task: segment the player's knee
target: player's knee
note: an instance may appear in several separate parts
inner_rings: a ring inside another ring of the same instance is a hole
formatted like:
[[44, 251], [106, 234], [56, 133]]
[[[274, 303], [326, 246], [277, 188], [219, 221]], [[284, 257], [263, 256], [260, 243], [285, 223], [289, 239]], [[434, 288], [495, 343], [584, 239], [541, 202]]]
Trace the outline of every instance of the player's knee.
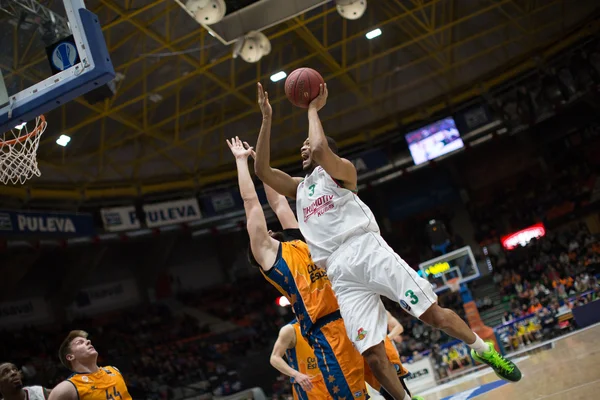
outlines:
[[389, 361], [385, 352], [385, 347], [382, 341], [381, 343], [366, 350], [363, 354], [363, 356], [372, 371], [381, 371]]
[[452, 316], [453, 312], [451, 310], [443, 308], [436, 304], [434, 304], [422, 315], [420, 319], [424, 322], [433, 327], [437, 329], [444, 330], [452, 325]]

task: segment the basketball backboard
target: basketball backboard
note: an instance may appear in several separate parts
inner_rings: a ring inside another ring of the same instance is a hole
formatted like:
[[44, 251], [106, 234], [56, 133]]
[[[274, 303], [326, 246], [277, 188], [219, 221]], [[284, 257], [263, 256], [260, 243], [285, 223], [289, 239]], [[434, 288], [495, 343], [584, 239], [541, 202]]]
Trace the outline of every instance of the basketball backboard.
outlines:
[[461, 283], [469, 282], [480, 277], [480, 272], [470, 246], [466, 246], [449, 253], [424, 262], [419, 265], [419, 275], [428, 280], [432, 285], [436, 294], [449, 289], [447, 281], [454, 278], [459, 278]]
[[0, 0], [0, 79], [0, 132], [8, 131], [16, 126], [29, 121], [106, 83], [113, 79], [115, 74], [97, 16], [85, 8], [84, 0], [59, 0], [52, 2], [45, 2], [46, 6], [34, 0]]

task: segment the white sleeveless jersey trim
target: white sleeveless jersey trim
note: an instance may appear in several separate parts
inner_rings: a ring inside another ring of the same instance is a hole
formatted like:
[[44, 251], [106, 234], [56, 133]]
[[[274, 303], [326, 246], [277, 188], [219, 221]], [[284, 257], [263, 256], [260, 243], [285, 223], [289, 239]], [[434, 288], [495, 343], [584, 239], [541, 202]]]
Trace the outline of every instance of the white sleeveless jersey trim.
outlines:
[[27, 394], [27, 399], [30, 400], [46, 400], [46, 399], [43, 388], [40, 386], [31, 386], [27, 387], [22, 388]]
[[379, 233], [379, 228], [373, 214], [367, 205], [352, 191], [342, 187], [321, 167], [317, 167], [312, 173], [299, 183], [296, 196], [296, 209], [300, 229], [309, 247], [313, 261], [322, 268], [326, 268], [326, 261], [348, 238], [367, 232]]

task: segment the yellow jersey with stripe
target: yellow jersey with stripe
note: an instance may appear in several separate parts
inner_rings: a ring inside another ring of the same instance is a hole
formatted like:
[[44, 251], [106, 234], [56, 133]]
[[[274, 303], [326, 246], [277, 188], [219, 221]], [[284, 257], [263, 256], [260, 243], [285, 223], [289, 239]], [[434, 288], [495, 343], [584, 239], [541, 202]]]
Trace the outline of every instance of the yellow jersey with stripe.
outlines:
[[296, 339], [296, 343], [295, 347], [286, 351], [286, 356], [291, 367], [304, 374], [312, 378], [322, 378], [322, 374], [317, 364], [317, 360], [313, 350], [308, 343], [303, 337], [301, 332], [299, 323], [296, 322], [292, 324], [295, 331]]
[[296, 382], [294, 378], [290, 379], [294, 389], [293, 396], [295, 400], [332, 400], [324, 381], [323, 376], [319, 368], [317, 358], [312, 348], [302, 335], [299, 322], [291, 323], [295, 331], [296, 343], [295, 347], [286, 351], [286, 357], [290, 366], [301, 373], [310, 377], [313, 387], [308, 393]]
[[66, 380], [72, 383], [77, 391], [79, 400], [133, 400], [127, 388], [123, 377], [117, 368], [110, 366], [100, 367], [95, 373], [74, 373]]

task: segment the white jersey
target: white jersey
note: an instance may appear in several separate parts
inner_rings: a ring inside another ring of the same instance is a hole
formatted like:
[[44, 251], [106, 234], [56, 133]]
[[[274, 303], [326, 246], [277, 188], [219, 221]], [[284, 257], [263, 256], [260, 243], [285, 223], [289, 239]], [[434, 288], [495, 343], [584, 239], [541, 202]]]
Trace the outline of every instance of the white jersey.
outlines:
[[317, 167], [298, 185], [296, 199], [297, 217], [299, 221], [299, 227], [309, 247], [313, 261], [322, 268], [327, 268], [326, 261], [347, 239], [364, 233], [371, 232], [379, 233], [379, 229], [374, 216], [369, 207], [365, 205], [355, 193], [341, 186], [321, 167]]
[[27, 400], [46, 400], [45, 394], [43, 388], [40, 386], [31, 386], [27, 387], [22, 388], [26, 392], [27, 396]]

